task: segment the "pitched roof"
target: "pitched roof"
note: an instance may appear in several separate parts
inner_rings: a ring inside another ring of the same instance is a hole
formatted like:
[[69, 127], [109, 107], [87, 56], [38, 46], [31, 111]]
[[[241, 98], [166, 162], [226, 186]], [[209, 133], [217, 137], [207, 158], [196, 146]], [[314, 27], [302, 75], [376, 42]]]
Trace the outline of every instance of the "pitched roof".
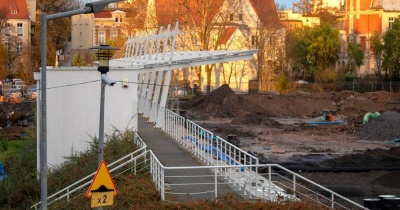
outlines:
[[220, 44], [226, 44], [228, 41], [232, 36], [237, 29], [238, 28], [232, 27], [228, 27], [224, 32], [220, 40]]
[[268, 28], [271, 27], [278, 26], [279, 24], [278, 14], [276, 8], [274, 0], [249, 0], [249, 1], [257, 14], [258, 17], [263, 25]]
[[6, 8], [7, 14], [7, 19], [29, 19], [29, 15], [28, 8], [26, 1], [27, 0], [0, 0], [0, 8]]
[[112, 15], [110, 11], [102, 11], [98, 13], [94, 13], [94, 17], [97, 18], [112, 18]]

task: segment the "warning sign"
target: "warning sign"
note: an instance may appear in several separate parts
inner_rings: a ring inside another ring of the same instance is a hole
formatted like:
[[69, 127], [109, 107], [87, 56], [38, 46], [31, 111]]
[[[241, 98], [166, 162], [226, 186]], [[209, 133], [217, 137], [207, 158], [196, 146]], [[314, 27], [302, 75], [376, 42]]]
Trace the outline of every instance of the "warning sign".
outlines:
[[118, 195], [118, 193], [114, 183], [107, 167], [105, 161], [102, 161], [98, 169], [93, 181], [90, 186], [86, 194], [86, 197], [91, 198], [91, 207], [96, 207], [112, 205], [114, 196]]

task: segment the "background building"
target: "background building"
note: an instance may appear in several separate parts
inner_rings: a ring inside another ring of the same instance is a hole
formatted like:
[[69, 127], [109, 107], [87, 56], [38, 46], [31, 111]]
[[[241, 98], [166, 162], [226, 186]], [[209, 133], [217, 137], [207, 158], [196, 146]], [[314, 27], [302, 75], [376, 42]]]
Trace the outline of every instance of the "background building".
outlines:
[[[374, 74], [376, 71], [376, 65], [373, 54], [370, 47], [369, 38], [376, 32], [383, 34], [389, 29], [394, 21], [400, 14], [400, 1], [386, 0], [346, 0], [345, 3], [345, 13], [344, 11], [346, 26], [344, 36], [345, 42], [355, 42], [360, 44], [362, 49], [364, 52], [364, 63], [360, 68], [357, 75], [362, 77], [369, 74]], [[346, 61], [346, 55], [343, 56], [342, 61]]]
[[21, 58], [20, 56], [27, 48], [32, 46], [32, 38], [35, 31], [36, 11], [36, 0], [0, 0], [0, 20], [5, 22], [0, 26], [1, 30], [0, 32], [3, 44], [7, 48], [9, 60], [8, 66], [9, 76], [10, 78], [16, 71], [16, 64]]

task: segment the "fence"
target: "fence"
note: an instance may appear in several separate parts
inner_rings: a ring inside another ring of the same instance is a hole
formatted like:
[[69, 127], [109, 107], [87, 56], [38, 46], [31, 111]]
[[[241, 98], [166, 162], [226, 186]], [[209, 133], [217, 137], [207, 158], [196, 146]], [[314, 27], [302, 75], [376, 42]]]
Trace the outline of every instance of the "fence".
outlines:
[[[107, 166], [111, 175], [114, 177], [118, 176], [124, 173], [129, 171], [134, 174], [135, 174], [144, 170], [148, 167], [149, 154], [146, 150], [147, 146], [146, 145], [139, 136], [135, 132], [133, 142], [140, 148], [133, 152], [113, 162]], [[68, 186], [61, 190], [51, 195], [47, 199], [49, 205], [60, 200], [65, 199], [69, 202], [72, 198], [73, 194], [78, 192], [82, 192], [83, 188], [89, 187], [96, 173], [97, 172], [93, 172], [93, 173]], [[35, 209], [39, 209], [41, 202], [34, 204], [31, 208]], [[82, 197], [82, 194], [77, 195]]]
[[354, 81], [352, 82], [347, 82], [336, 84], [309, 83], [303, 84], [297, 84], [293, 83], [289, 84], [285, 91], [280, 91], [285, 93], [290, 92], [297, 90], [302, 90], [323, 91], [338, 91], [336, 92], [345, 91], [349, 91], [362, 93], [367, 92], [385, 91], [393, 93], [400, 93], [400, 82], [378, 82], [358, 81]]
[[[152, 171], [158, 171], [159, 175], [153, 178], [161, 194], [162, 200], [166, 200], [166, 195], [172, 199], [173, 196], [183, 196], [193, 197], [199, 194], [213, 194], [216, 198], [219, 194], [219, 189], [221, 185], [228, 185], [237, 192], [250, 199], [277, 200], [281, 199], [302, 200], [310, 200], [324, 206], [331, 208], [339, 208], [348, 209], [359, 208], [364, 209], [364, 207], [336, 193], [276, 164], [270, 164], [260, 165], [258, 159], [231, 143], [221, 138], [190, 120], [170, 110], [166, 109], [165, 114], [165, 124], [164, 131], [168, 134], [179, 144], [188, 150], [207, 166], [187, 167], [164, 167], [155, 157], [151, 159], [152, 165]], [[170, 171], [185, 171], [188, 170], [195, 170], [199, 171], [188, 175], [182, 175], [182, 173], [173, 173]], [[165, 184], [165, 180], [170, 178], [179, 179], [179, 182]], [[195, 191], [188, 191], [186, 186], [198, 186]]]
[[[309, 200], [331, 209], [366, 209], [366, 208], [320, 185], [276, 164], [259, 164], [257, 159], [224, 139], [218, 137], [214, 137], [212, 133], [179, 115], [167, 109], [164, 117], [166, 121], [164, 129], [170, 135], [180, 144], [187, 149], [208, 166], [164, 167], [151, 150], [146, 150], [146, 145], [138, 135], [134, 135], [134, 142], [141, 148], [119, 159], [108, 165], [110, 172], [114, 177], [129, 171], [135, 174], [140, 171], [149, 169], [153, 181], [163, 201], [168, 200], [174, 201], [177, 196], [193, 197], [200, 194], [207, 194], [217, 198], [221, 193], [221, 186], [227, 185], [245, 198], [277, 201], [282, 200], [298, 201]], [[73, 193], [79, 192], [85, 187], [89, 186], [96, 172], [91, 174], [48, 197], [48, 205], [64, 198], [70, 200]], [[192, 169], [195, 173], [175, 173], [175, 171], [187, 171]], [[30, 207], [36, 209], [40, 206], [40, 202]]]

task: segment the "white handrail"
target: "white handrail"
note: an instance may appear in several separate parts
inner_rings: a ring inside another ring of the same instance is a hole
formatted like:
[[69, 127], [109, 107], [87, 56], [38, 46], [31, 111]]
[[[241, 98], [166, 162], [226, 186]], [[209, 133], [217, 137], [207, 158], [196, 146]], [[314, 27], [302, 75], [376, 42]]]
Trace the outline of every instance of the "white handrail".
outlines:
[[[133, 152], [109, 164], [108, 166], [110, 173], [111, 173], [119, 169], [127, 164], [132, 162], [146, 155], [147, 153], [146, 149], [147, 147], [146, 145], [140, 137], [135, 132], [134, 137], [134, 143], [137, 145], [141, 145], [141, 148], [140, 148]], [[62, 199], [66, 197], [69, 202], [69, 195], [81, 189], [86, 186], [90, 185], [90, 183], [94, 180], [92, 180], [96, 172], [94, 172], [74, 183], [51, 195], [46, 199], [49, 200], [53, 198], [55, 198], [55, 199], [49, 202], [48, 205], [52, 203]], [[118, 165], [114, 168], [112, 167], [125, 159], [129, 158], [131, 158], [130, 159]], [[39, 203], [34, 204], [31, 208], [37, 209], [41, 202], [37, 202]], [[132, 157], [139, 152], [140, 154], [135, 157]], [[80, 184], [85, 181], [87, 181], [83, 184]], [[72, 190], [70, 189], [73, 188]]]

